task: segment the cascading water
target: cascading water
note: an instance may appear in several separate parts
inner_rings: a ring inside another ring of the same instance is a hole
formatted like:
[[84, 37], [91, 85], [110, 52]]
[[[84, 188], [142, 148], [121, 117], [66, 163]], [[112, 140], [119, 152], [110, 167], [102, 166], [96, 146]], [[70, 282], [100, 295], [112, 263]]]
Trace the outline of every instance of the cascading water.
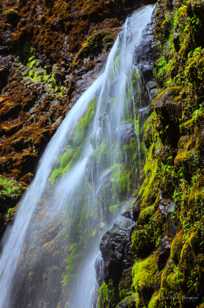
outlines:
[[83, 94], [66, 117], [50, 142], [41, 160], [35, 179], [23, 198], [14, 223], [4, 247], [0, 261], [0, 308], [49, 307], [89, 308], [93, 306], [92, 298], [96, 284], [94, 263], [98, 252], [99, 239], [101, 235], [117, 214], [137, 184], [138, 170], [138, 163], [140, 156], [138, 133], [139, 112], [141, 95], [141, 82], [140, 73], [135, 63], [135, 51], [141, 42], [143, 31], [151, 19], [153, 6], [147, 5], [128, 18], [109, 55], [104, 71], [88, 90]]

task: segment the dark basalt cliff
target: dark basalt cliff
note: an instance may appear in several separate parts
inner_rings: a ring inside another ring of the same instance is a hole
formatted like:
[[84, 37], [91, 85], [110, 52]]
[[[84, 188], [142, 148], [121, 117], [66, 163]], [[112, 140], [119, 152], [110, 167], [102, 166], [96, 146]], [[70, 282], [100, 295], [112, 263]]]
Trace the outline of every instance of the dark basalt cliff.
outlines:
[[[152, 72], [158, 85], [157, 93], [155, 97], [155, 84], [147, 77], [147, 90], [151, 92], [150, 114], [144, 126], [144, 136], [145, 160], [141, 187], [133, 194], [138, 196], [133, 211], [125, 214], [103, 237], [100, 245], [103, 259], [103, 272], [99, 278], [100, 283], [98, 304], [99, 308], [170, 307], [204, 307], [204, 226], [203, 222], [204, 204], [204, 63], [204, 4], [202, 0], [158, 0], [154, 16], [153, 30], [154, 40], [154, 66]], [[103, 64], [106, 55], [126, 16], [142, 3], [129, 0], [123, 1], [82, 0], [68, 1], [58, 0], [42, 1], [4, 0], [0, 4], [0, 145], [0, 232], [12, 220], [13, 210], [23, 191], [32, 179], [38, 160], [50, 138], [77, 97], [92, 81]]]

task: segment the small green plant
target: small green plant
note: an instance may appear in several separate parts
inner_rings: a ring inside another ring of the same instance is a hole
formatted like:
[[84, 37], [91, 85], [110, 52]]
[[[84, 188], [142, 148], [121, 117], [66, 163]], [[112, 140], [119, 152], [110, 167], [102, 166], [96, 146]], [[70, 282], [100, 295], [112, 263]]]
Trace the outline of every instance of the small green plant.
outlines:
[[0, 196], [2, 199], [11, 198], [16, 198], [22, 195], [24, 188], [23, 186], [16, 181], [12, 179], [7, 178], [3, 176], [0, 176]]
[[167, 67], [167, 63], [168, 63], [165, 57], [163, 56], [161, 56], [157, 61], [155, 65], [156, 72], [156, 76], [157, 75], [159, 79], [164, 77], [164, 76], [166, 73]]
[[193, 17], [188, 17], [189, 21], [189, 22], [192, 26], [193, 30], [196, 31], [199, 29], [200, 23], [200, 22], [199, 18], [195, 15], [191, 16]]
[[112, 302], [113, 294], [113, 290], [112, 292], [111, 286], [110, 286], [104, 282], [103, 282], [99, 288], [98, 290], [98, 294], [97, 307], [98, 308], [110, 307], [110, 303]]
[[54, 72], [48, 73], [46, 69], [42, 67], [40, 60], [35, 56], [35, 51], [34, 49], [30, 49], [30, 55], [27, 60], [25, 64], [27, 68], [26, 72], [24, 73], [24, 77], [26, 77], [30, 79], [35, 83], [44, 83], [47, 88], [48, 92], [50, 92], [59, 96], [64, 96], [64, 95], [66, 91], [65, 87], [59, 85], [56, 79], [55, 74]]
[[13, 222], [15, 214], [16, 214], [16, 208], [9, 208], [6, 215], [6, 222], [9, 223]]

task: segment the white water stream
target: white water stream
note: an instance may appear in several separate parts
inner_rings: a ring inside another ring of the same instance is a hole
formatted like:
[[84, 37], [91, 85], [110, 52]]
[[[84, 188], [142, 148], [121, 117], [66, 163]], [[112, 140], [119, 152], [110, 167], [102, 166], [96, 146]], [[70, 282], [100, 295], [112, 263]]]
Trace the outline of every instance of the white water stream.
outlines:
[[0, 308], [61, 308], [65, 307], [74, 308], [91, 308], [93, 294], [96, 283], [94, 263], [97, 256], [100, 236], [118, 213], [121, 203], [128, 198], [131, 190], [128, 179], [133, 181], [132, 175], [127, 174], [127, 169], [135, 162], [129, 162], [128, 152], [130, 147], [124, 141], [124, 131], [132, 127], [134, 133], [131, 140], [135, 156], [135, 161], [139, 160], [139, 140], [136, 130], [139, 112], [140, 86], [141, 82], [140, 75], [135, 62], [135, 52], [141, 41], [144, 29], [151, 19], [153, 6], [148, 5], [138, 11], [128, 18], [109, 55], [104, 71], [92, 85], [80, 98], [66, 117], [49, 143], [41, 160], [35, 177], [30, 187], [21, 201], [18, 212], [0, 258]]

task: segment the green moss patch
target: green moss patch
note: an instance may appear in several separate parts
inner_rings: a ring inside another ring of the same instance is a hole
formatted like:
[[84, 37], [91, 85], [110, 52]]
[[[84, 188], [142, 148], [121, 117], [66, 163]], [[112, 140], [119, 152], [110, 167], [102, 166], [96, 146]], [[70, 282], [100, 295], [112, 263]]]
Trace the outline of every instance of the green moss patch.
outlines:
[[29, 55], [25, 64], [26, 68], [27, 68], [24, 74], [24, 78], [28, 78], [33, 81], [31, 82], [37, 83], [41, 83], [45, 85], [48, 93], [55, 94], [59, 96], [64, 96], [66, 91], [65, 87], [59, 84], [59, 83], [56, 78], [55, 72], [51, 72], [49, 73], [46, 68], [43, 67], [39, 59], [36, 57], [35, 52], [32, 48], [30, 51], [30, 57]]
[[0, 176], [0, 198], [4, 200], [8, 199], [7, 198], [11, 199], [15, 199], [19, 198], [22, 194], [24, 190], [24, 187], [16, 181], [12, 179], [7, 178], [3, 176]]
[[139, 302], [136, 302], [136, 307], [140, 307], [141, 305], [145, 305], [150, 299], [153, 293], [154, 289], [159, 287], [159, 277], [160, 275], [158, 271], [157, 260], [157, 256], [156, 254], [152, 254], [151, 256], [143, 260], [137, 260], [134, 265], [132, 275], [133, 273], [133, 287], [136, 292], [138, 295]]

